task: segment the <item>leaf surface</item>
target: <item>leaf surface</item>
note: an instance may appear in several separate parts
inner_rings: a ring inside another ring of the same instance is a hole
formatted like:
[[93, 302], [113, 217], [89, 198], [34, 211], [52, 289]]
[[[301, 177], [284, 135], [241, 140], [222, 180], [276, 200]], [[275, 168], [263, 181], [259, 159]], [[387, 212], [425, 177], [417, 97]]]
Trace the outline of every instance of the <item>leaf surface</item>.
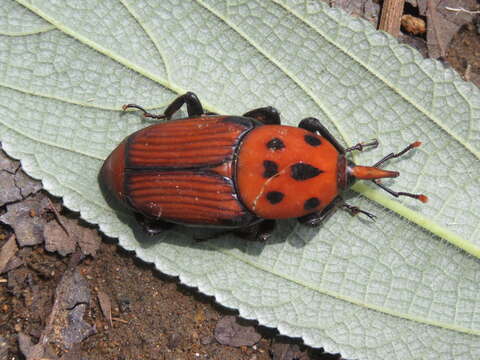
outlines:
[[[223, 305], [239, 309], [241, 315], [278, 328], [282, 334], [303, 337], [306, 343], [351, 358], [374, 359], [452, 358], [473, 359], [480, 358], [480, 263], [480, 216], [477, 206], [480, 196], [480, 91], [434, 61], [422, 59], [416, 52], [359, 20], [314, 1], [275, 0], [267, 1], [214, 1], [132, 0], [67, 2], [50, 0], [3, 0], [8, 11], [0, 13], [0, 138], [6, 151], [22, 161], [23, 167], [52, 193], [63, 197], [66, 205], [110, 236], [119, 238], [119, 244], [167, 274], [178, 275], [182, 282], [216, 298]], [[339, 211], [318, 229], [308, 229], [292, 221], [281, 221], [273, 239], [266, 244], [247, 243], [230, 236], [200, 244], [192, 242], [192, 232], [179, 227], [156, 238], [145, 237], [129, 214], [115, 213], [103, 200], [96, 177], [104, 159], [126, 135], [147, 125], [136, 113], [122, 114], [122, 104], [135, 102], [159, 111], [176, 96], [188, 90], [196, 92], [210, 111], [239, 115], [255, 107], [271, 105], [280, 109], [285, 124], [296, 125], [304, 117], [315, 116], [346, 145], [378, 137], [381, 148], [357, 155], [355, 162], [373, 164], [380, 156], [420, 139], [425, 145], [404, 159], [390, 162], [389, 167], [403, 173], [391, 186], [428, 194], [431, 200], [426, 206], [409, 199], [393, 199], [366, 184], [357, 184], [349, 202], [379, 216], [376, 223]]]

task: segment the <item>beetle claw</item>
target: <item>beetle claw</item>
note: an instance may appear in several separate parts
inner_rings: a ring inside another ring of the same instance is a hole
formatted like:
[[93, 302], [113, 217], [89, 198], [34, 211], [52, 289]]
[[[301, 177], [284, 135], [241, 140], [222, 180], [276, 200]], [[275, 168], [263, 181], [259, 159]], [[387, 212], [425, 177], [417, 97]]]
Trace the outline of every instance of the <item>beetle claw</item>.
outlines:
[[350, 212], [352, 216], [355, 216], [361, 213], [369, 217], [372, 221], [376, 221], [377, 216], [373, 214], [359, 208], [360, 207], [350, 205], [345, 203], [345, 204], [341, 205], [345, 208]]

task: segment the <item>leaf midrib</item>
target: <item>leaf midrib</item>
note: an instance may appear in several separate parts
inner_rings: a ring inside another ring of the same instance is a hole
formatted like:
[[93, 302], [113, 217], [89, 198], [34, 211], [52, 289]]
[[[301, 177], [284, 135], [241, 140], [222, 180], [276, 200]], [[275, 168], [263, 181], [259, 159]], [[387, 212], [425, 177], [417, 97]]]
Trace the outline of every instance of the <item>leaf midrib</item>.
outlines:
[[393, 309], [363, 302], [359, 300], [334, 291], [327, 290], [319, 288], [307, 282], [295, 278], [279, 272], [272, 268], [268, 268], [256, 262], [252, 262], [248, 258], [241, 256], [233, 251], [229, 251], [224, 248], [217, 246], [213, 243], [209, 242], [204, 246], [209, 247], [225, 255], [263, 272], [270, 274], [321, 294], [329, 296], [339, 300], [343, 301], [368, 309], [379, 312], [399, 318], [437, 327], [473, 335], [480, 335], [480, 330], [476, 330], [459, 326], [444, 322], [434, 320], [423, 317], [411, 315], [403, 312], [394, 311]]

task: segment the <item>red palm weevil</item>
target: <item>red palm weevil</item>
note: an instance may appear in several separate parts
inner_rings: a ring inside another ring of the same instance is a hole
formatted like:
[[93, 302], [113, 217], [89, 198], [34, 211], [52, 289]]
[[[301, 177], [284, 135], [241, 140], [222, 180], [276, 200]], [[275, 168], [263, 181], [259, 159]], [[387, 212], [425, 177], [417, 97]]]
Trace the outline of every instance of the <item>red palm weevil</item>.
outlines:
[[279, 111], [272, 107], [259, 108], [238, 116], [206, 113], [196, 95], [190, 91], [174, 100], [161, 115], [155, 115], [134, 104], [125, 105], [123, 109], [133, 108], [141, 110], [146, 118], [169, 119], [182, 105], [187, 104], [188, 117], [151, 125], [128, 136], [107, 158], [100, 172], [100, 179], [104, 189], [117, 200], [131, 209], [149, 233], [157, 233], [176, 223], [191, 226], [204, 226], [231, 229], [241, 235], [265, 241], [272, 233], [277, 219], [296, 218], [304, 225], [317, 226], [338, 207], [342, 207], [354, 214], [362, 213], [373, 219], [374, 215], [344, 202], [340, 194], [359, 179], [369, 180], [395, 197], [406, 196], [425, 202], [429, 199], [425, 195], [394, 191], [380, 182], [379, 179], [397, 177], [400, 173], [379, 168], [387, 161], [400, 156], [422, 143], [414, 142], [399, 152], [387, 155], [372, 166], [357, 166], [345, 156], [350, 152], [378, 146], [377, 140], [344, 148], [316, 118], [304, 118], [297, 127], [280, 125]]

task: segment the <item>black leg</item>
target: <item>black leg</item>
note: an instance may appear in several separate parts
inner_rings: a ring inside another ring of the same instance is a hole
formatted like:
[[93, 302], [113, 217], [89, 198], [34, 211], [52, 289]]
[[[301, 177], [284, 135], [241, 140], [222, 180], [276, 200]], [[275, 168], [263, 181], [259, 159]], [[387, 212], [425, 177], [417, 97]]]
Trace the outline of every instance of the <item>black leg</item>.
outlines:
[[145, 118], [146, 117], [160, 119], [170, 119], [176, 111], [177, 112], [185, 103], [187, 106], [187, 112], [189, 117], [199, 116], [204, 114], [204, 111], [200, 101], [196, 95], [192, 92], [187, 92], [187, 93], [176, 98], [166, 109], [163, 115], [158, 115], [149, 113], [145, 109], [138, 105], [134, 104], [127, 104], [122, 107], [124, 111], [129, 108], [133, 108], [138, 109], [142, 111]]
[[376, 217], [375, 215], [361, 209], [355, 206], [350, 205], [346, 203], [343, 203], [342, 207], [348, 210], [351, 214], [353, 216], [357, 215], [361, 213], [367, 216], [374, 221], [375, 221]]
[[362, 151], [367, 147], [371, 147], [375, 148], [378, 147], [379, 143], [377, 139], [373, 139], [372, 141], [365, 143], [366, 142], [359, 143], [353, 146], [346, 149], [345, 148], [345, 152], [350, 152], [355, 150]]
[[243, 114], [244, 117], [248, 117], [253, 118], [265, 124], [280, 125], [281, 121], [280, 120], [279, 112], [274, 107], [268, 106], [269, 107], [264, 107], [255, 109]]
[[180, 109], [182, 105], [187, 104], [187, 113], [189, 117], [199, 116], [205, 113], [200, 101], [196, 95], [192, 92], [187, 92], [187, 93], [176, 98], [167, 108], [164, 113], [165, 117], [169, 120], [173, 115], [176, 112]]
[[156, 235], [160, 233], [173, 227], [174, 225], [175, 224], [171, 223], [161, 220], [155, 219], [149, 219], [144, 216], [140, 214], [136, 213], [135, 215], [136, 219], [143, 228], [145, 232], [149, 235]]
[[316, 212], [297, 218], [298, 222], [302, 224], [309, 227], [317, 227], [322, 223], [331, 215], [338, 209], [338, 207], [342, 206], [343, 200], [339, 197], [337, 197], [324, 209], [322, 211]]
[[341, 207], [345, 209], [350, 212], [352, 216], [357, 215], [361, 213], [367, 216], [374, 221], [375, 221], [376, 216], [355, 206], [350, 205], [344, 202], [344, 201], [341, 197], [337, 197], [324, 209], [320, 212], [315, 212], [296, 219], [305, 226], [314, 227], [318, 226], [326, 220], [336, 210]]
[[317, 132], [324, 137], [336, 148], [339, 153], [343, 154], [345, 153], [345, 149], [321, 123], [318, 119], [314, 118], [305, 118], [300, 122], [299, 127], [315, 133]]
[[266, 241], [270, 238], [274, 230], [276, 225], [275, 220], [265, 220], [257, 224], [236, 230], [235, 234], [240, 237], [247, 240]]

